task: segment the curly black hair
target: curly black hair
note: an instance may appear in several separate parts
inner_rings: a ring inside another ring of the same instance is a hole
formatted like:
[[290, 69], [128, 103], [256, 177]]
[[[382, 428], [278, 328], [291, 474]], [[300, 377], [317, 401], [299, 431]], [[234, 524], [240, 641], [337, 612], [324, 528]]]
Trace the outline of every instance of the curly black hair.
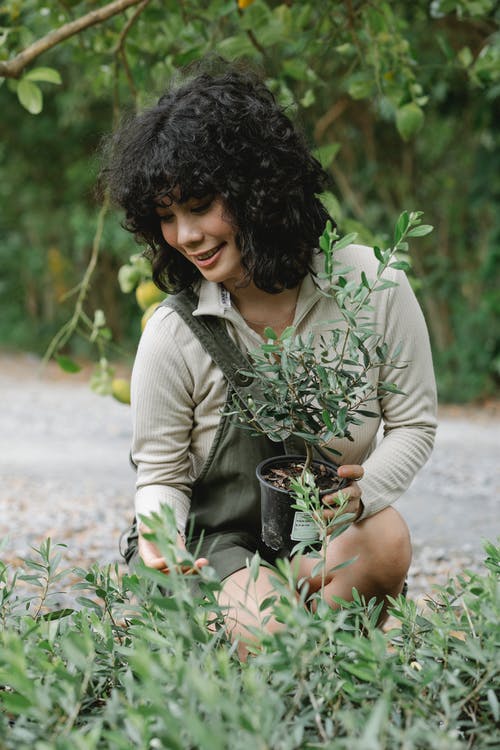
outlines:
[[225, 63], [217, 72], [199, 72], [181, 83], [172, 85], [157, 104], [125, 122], [110, 142], [104, 175], [113, 200], [125, 210], [124, 226], [149, 247], [145, 254], [152, 260], [153, 278], [158, 286], [168, 292], [177, 291], [200, 280], [199, 270], [164, 241], [155, 207], [160, 197], [171, 196], [175, 188], [179, 201], [210, 195], [220, 195], [230, 220], [234, 225], [246, 281], [252, 280], [259, 289], [272, 293], [296, 286], [310, 270], [313, 253], [329, 215], [317, 195], [325, 189], [328, 177], [270, 91], [253, 71], [240, 69], [237, 65]]

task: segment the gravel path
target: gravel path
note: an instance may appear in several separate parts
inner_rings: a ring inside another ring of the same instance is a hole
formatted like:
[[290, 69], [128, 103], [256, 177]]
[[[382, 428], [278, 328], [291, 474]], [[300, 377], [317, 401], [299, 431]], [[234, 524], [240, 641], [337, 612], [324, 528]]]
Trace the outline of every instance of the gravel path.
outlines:
[[[129, 408], [109, 398], [98, 397], [89, 389], [87, 372], [71, 377], [50, 366], [40, 375], [38, 360], [30, 356], [0, 355], [1, 428], [0, 435], [0, 537], [6, 537], [1, 558], [15, 566], [48, 536], [67, 545], [62, 558], [67, 565], [87, 567], [96, 561], [102, 564], [119, 561], [118, 540], [132, 513], [134, 474], [128, 463], [130, 432]], [[466, 568], [478, 569], [483, 558], [482, 539], [496, 540], [500, 532], [498, 499], [500, 482], [498, 447], [500, 443], [500, 415], [497, 403], [481, 410], [449, 408], [442, 411], [435, 450], [431, 459], [396, 506], [410, 525], [414, 546], [414, 557], [410, 577], [410, 590], [414, 598], [421, 599], [437, 584]]]

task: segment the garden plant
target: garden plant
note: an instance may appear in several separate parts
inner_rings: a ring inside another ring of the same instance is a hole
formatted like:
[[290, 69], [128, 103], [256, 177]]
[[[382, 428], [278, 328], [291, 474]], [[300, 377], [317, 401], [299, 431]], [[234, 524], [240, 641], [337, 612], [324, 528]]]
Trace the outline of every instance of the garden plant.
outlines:
[[[165, 578], [157, 571], [143, 567], [134, 574], [122, 575], [112, 567], [72, 571], [73, 585], [66, 584], [64, 606], [60, 589], [67, 575], [57, 567], [61, 549], [47, 540], [18, 571], [0, 566], [0, 746], [6, 750], [75, 750], [124, 750], [130, 747], [223, 750], [228, 747], [286, 750], [325, 748], [336, 750], [466, 750], [492, 750], [500, 744], [498, 691], [500, 676], [498, 649], [500, 547], [486, 543], [484, 567], [480, 572], [465, 572], [434, 592], [423, 610], [401, 596], [391, 602], [392, 625], [383, 631], [375, 627], [378, 606], [357, 596], [335, 613], [320, 601], [314, 613], [289, 593], [294, 579], [289, 563], [280, 562], [271, 596], [273, 615], [287, 625], [281, 633], [256, 633], [252, 657], [242, 665], [223, 629], [216, 599], [219, 585], [209, 567], [199, 572], [201, 594], [194, 597], [187, 577], [172, 573], [169, 594], [159, 592]], [[156, 517], [150, 524], [163, 553], [171, 560], [176, 553], [169, 539], [171, 519]], [[258, 557], [249, 564], [257, 571]]]
[[[392, 243], [386, 250], [376, 246], [374, 251], [378, 264], [375, 279], [368, 279], [364, 271], [359, 278], [349, 278], [350, 268], [337, 258], [337, 253], [353, 242], [355, 235], [350, 234], [341, 239], [329, 222], [318, 242], [324, 258], [324, 271], [318, 275], [322, 293], [336, 301], [338, 318], [327, 322], [326, 331], [319, 337], [312, 332], [305, 338], [297, 334], [294, 326], [287, 327], [279, 337], [271, 327], [264, 330], [265, 341], [249, 354], [249, 368], [242, 373], [251, 379], [251, 396], [245, 402], [235, 393], [231, 412], [241, 427], [264, 434], [277, 443], [291, 438], [302, 447], [302, 456], [279, 456], [268, 459], [257, 468], [262, 490], [263, 538], [271, 548], [292, 550], [290, 535], [300, 521], [300, 534], [293, 538], [309, 541], [318, 537], [319, 508], [316, 496], [342, 488], [333, 465], [322, 454], [319, 460], [313, 462], [313, 448], [326, 446], [333, 438], [351, 438], [351, 426], [378, 415], [367, 407], [385, 392], [402, 393], [394, 383], [370, 377], [371, 371], [384, 367], [405, 367], [407, 363], [398, 361], [398, 350], [389, 352], [382, 333], [376, 330], [371, 319], [372, 295], [398, 284], [387, 276], [386, 270], [408, 270], [408, 263], [401, 256], [408, 251], [408, 240], [429, 234], [433, 227], [421, 223], [422, 212], [403, 211], [396, 222]], [[300, 508], [289, 510], [296, 497], [292, 483], [297, 478], [301, 499]], [[306, 498], [311, 497], [311, 512], [308, 514]]]

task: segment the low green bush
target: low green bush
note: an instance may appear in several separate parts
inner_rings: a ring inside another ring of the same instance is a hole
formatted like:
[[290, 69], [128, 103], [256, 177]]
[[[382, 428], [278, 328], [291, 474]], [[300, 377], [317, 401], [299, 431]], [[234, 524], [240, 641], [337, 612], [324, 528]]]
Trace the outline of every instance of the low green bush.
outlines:
[[[134, 574], [120, 575], [117, 567], [72, 571], [77, 578], [62, 600], [57, 588], [68, 573], [59, 569], [61, 550], [47, 540], [18, 573], [0, 564], [0, 745], [1, 749], [68, 750], [151, 748], [221, 750], [323, 748], [343, 750], [499, 748], [499, 593], [500, 547], [487, 542], [482, 574], [465, 572], [436, 591], [421, 613], [414, 602], [400, 597], [390, 601], [394, 626], [384, 632], [374, 626], [379, 612], [374, 601], [365, 602], [357, 595], [338, 612], [320, 604], [314, 614], [289, 592], [293, 583], [290, 565], [284, 564], [277, 570], [272, 609], [275, 616], [287, 625], [282, 632], [272, 635], [256, 632], [252, 656], [242, 665], [224, 629], [216, 599], [219, 586], [210, 568], [204, 568], [196, 578], [171, 574], [166, 592], [163, 574], [141, 567]], [[160, 549], [171, 556], [172, 548], [159, 536]], [[258, 557], [250, 563], [257, 570]]]

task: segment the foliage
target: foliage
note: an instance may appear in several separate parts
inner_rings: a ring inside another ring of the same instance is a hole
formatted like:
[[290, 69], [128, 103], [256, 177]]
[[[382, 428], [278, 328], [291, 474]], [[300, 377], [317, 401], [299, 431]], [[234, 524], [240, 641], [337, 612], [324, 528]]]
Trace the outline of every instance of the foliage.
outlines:
[[[74, 607], [47, 606], [47, 589], [63, 571], [56, 571], [57, 550], [47, 540], [15, 581], [7, 567], [1, 569], [0, 702], [0, 734], [5, 750], [27, 748], [69, 750], [75, 748], [194, 748], [217, 750], [229, 747], [292, 749], [311, 748], [395, 750], [402, 747], [426, 750], [485, 749], [499, 746], [498, 641], [500, 548], [486, 543], [485, 568], [481, 574], [465, 572], [439, 590], [423, 612], [411, 601], [399, 597], [390, 603], [396, 624], [384, 633], [374, 626], [377, 614], [374, 602], [365, 603], [358, 596], [334, 613], [325, 604], [313, 614], [300, 599], [289, 595], [293, 579], [289, 564], [282, 564], [275, 577], [273, 611], [285, 628], [275, 635], [255, 632], [252, 658], [240, 665], [223, 629], [216, 597], [219, 586], [211, 569], [201, 569], [198, 580], [201, 593], [193, 593], [187, 577], [174, 574], [168, 579], [169, 592], [160, 591], [166, 580], [159, 572], [144, 568], [121, 578], [113, 568], [79, 570], [72, 591]], [[171, 557], [174, 553], [160, 520], [156, 518], [155, 531], [163, 551]], [[30, 601], [26, 599], [24, 575], [41, 595]], [[249, 565], [254, 570], [260, 562], [256, 557]]]
[[[98, 171], [94, 156], [101, 138], [124, 111], [149, 103], [179, 68], [215, 50], [228, 58], [241, 57], [264, 69], [271, 88], [304, 130], [332, 175], [332, 190], [326, 198], [342, 232], [358, 231], [365, 243], [385, 244], [385, 228], [405, 205], [418, 205], [438, 231], [411, 253], [414, 282], [431, 331], [441, 394], [457, 401], [491, 393], [498, 378], [498, 343], [492, 322], [498, 312], [495, 292], [500, 228], [497, 206], [500, 187], [498, 113], [500, 86], [499, 4], [491, 0], [419, 0], [415, 2], [321, 2], [209, 0], [131, 0], [104, 20], [103, 13], [117, 3], [99, 4], [92, 1], [1, 0], [0, 11], [0, 101], [2, 109], [0, 163], [2, 301], [0, 334], [6, 343], [37, 347], [48, 340], [67, 318], [71, 296], [62, 309], [59, 300], [80, 281], [92, 250], [97, 210], [92, 193]], [[105, 218], [99, 261], [85, 299], [87, 317], [93, 321], [93, 309], [102, 309], [115, 340], [132, 349], [138, 337], [137, 310], [120, 295], [116, 277], [119, 268], [135, 251], [129, 238], [118, 230], [119, 219], [110, 211]], [[46, 46], [49, 33], [90, 17], [85, 26], [53, 47]], [[67, 344], [77, 353], [90, 351], [73, 338]], [[38, 56], [25, 55], [38, 44]]]
[[254, 431], [263, 433], [277, 442], [292, 436], [304, 442], [307, 454], [303, 477], [311, 465], [313, 445], [325, 445], [335, 438], [351, 438], [351, 426], [362, 423], [362, 417], [377, 416], [364, 407], [384, 392], [401, 393], [395, 384], [372, 377], [371, 371], [384, 367], [405, 367], [406, 363], [398, 363], [397, 350], [389, 353], [383, 331], [377, 331], [370, 318], [373, 294], [398, 285], [386, 276], [387, 269], [407, 270], [408, 264], [397, 256], [408, 249], [408, 238], [427, 236], [433, 227], [421, 223], [421, 212], [405, 212], [400, 215], [395, 227], [393, 245], [384, 250], [377, 246], [373, 249], [378, 263], [375, 279], [368, 279], [363, 270], [358, 278], [348, 276], [352, 270], [335, 255], [350, 244], [356, 236], [348, 235], [341, 239], [328, 222], [319, 243], [324, 259], [324, 271], [318, 275], [322, 295], [335, 301], [339, 317], [322, 323], [321, 334], [312, 330], [305, 338], [297, 333], [294, 326], [287, 327], [280, 336], [271, 328], [266, 328], [264, 334], [267, 340], [249, 354], [250, 368], [243, 373], [252, 379], [252, 398], [245, 404], [234, 395], [232, 413]]

